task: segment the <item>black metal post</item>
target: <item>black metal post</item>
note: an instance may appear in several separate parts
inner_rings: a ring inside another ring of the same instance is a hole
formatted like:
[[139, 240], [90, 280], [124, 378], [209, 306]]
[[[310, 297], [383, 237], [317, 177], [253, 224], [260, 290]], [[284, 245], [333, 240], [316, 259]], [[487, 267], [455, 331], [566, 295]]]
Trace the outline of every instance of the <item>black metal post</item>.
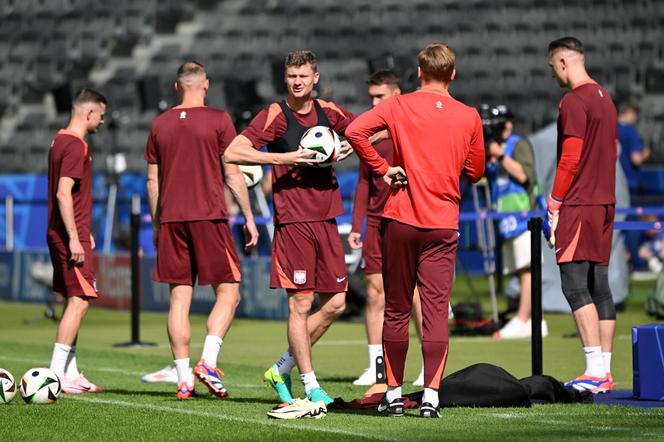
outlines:
[[532, 375], [541, 375], [543, 371], [542, 332], [541, 326], [542, 320], [542, 252], [541, 248], [542, 228], [542, 219], [538, 217], [529, 219], [528, 226], [531, 233], [531, 311], [532, 333], [531, 341], [532, 363]]
[[132, 205], [130, 226], [131, 230], [130, 236], [131, 264], [131, 330], [132, 342], [139, 342], [139, 325], [140, 303], [140, 271], [139, 248], [140, 210], [140, 198], [135, 195], [132, 199]]
[[141, 206], [140, 195], [133, 195], [131, 203], [131, 217], [130, 224], [131, 228], [130, 235], [130, 252], [131, 274], [131, 341], [123, 343], [114, 344], [114, 346], [130, 346], [134, 347], [147, 346], [155, 346], [157, 343], [143, 342], [140, 341], [140, 323], [139, 319], [140, 315], [140, 302], [141, 298], [140, 289], [140, 267], [139, 244], [139, 238]]

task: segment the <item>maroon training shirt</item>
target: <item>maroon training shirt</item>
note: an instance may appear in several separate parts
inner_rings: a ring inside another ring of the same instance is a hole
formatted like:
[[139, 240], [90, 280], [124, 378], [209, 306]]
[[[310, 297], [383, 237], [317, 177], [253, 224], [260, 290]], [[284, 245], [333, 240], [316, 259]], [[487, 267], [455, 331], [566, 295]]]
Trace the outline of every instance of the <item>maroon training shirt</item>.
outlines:
[[[307, 222], [327, 220], [342, 214], [344, 210], [338, 184], [332, 167], [319, 169], [317, 173], [300, 171], [309, 166], [285, 166], [273, 165], [272, 175], [275, 223], [280, 224], [296, 222]], [[287, 120], [277, 102], [259, 112], [242, 134], [250, 140], [255, 148], [259, 149], [283, 137], [287, 128]], [[334, 103], [318, 100], [333, 130], [342, 134], [354, 117], [352, 114]], [[307, 114], [293, 113], [299, 124], [308, 127], [316, 126], [317, 114], [313, 104]]]
[[[366, 163], [360, 162], [359, 178], [355, 193], [353, 209], [352, 228], [352, 232], [360, 232], [365, 214], [369, 217], [368, 222], [376, 222], [374, 219], [382, 216], [384, 207], [388, 197], [389, 187], [384, 181], [382, 175], [372, 174]], [[394, 147], [391, 139], [387, 139], [378, 143], [374, 146], [378, 154], [390, 164], [393, 164], [393, 155]]]
[[616, 142], [617, 112], [610, 95], [606, 90], [595, 82], [583, 84], [566, 93], [559, 104], [557, 157], [560, 161], [563, 138], [569, 136], [584, 139], [578, 170], [564, 199], [564, 205], [608, 205], [615, 204], [615, 175], [617, 155]]
[[220, 157], [237, 134], [228, 112], [208, 107], [194, 107], [192, 108], [173, 108], [154, 119], [147, 143], [144, 157], [147, 162], [159, 165], [160, 180], [159, 199], [160, 223], [222, 219], [228, 218], [224, 192], [223, 169]]
[[65, 129], [61, 129], [56, 135], [49, 150], [48, 186], [49, 190], [48, 197], [48, 217], [47, 242], [54, 243], [67, 243], [69, 239], [60, 211], [57, 200], [57, 194], [59, 179], [63, 177], [69, 177], [75, 180], [75, 184], [72, 190], [74, 216], [79, 239], [80, 242], [90, 242], [92, 202], [92, 160], [88, 150], [88, 144], [76, 134]]

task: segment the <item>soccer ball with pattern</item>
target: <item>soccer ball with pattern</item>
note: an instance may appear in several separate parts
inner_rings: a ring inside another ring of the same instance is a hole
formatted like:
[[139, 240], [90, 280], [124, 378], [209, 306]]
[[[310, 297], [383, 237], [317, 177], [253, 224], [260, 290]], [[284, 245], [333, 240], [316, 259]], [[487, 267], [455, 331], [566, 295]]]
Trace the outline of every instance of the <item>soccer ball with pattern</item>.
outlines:
[[244, 179], [248, 189], [250, 189], [254, 187], [260, 183], [263, 177], [263, 171], [262, 166], [258, 165], [240, 165], [239, 167], [244, 177]]
[[315, 165], [319, 167], [328, 167], [335, 161], [340, 154], [341, 147], [341, 143], [339, 138], [335, 131], [328, 127], [324, 126], [314, 126], [305, 132], [300, 141], [300, 147], [304, 149], [308, 149], [316, 152], [315, 159], [319, 162]]
[[20, 391], [24, 401], [28, 404], [49, 404], [56, 401], [61, 391], [61, 385], [60, 380], [56, 374], [51, 370], [47, 368], [32, 368], [25, 373], [22, 378], [20, 384]]
[[16, 393], [16, 384], [14, 379], [11, 373], [4, 369], [0, 369], [0, 403], [9, 403], [14, 397]]

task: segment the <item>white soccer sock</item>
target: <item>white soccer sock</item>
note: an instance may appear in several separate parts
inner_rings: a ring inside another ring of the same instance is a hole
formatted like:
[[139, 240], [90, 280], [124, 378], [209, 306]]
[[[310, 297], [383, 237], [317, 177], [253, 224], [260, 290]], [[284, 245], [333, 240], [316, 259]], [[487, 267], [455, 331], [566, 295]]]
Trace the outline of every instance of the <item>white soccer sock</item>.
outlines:
[[217, 361], [218, 357], [223, 341], [221, 337], [214, 335], [207, 335], [205, 339], [204, 346], [202, 354], [202, 359], [208, 366], [215, 367], [217, 366]]
[[423, 396], [422, 403], [426, 402], [430, 403], [433, 407], [438, 407], [439, 402], [439, 398], [438, 391], [431, 388], [426, 388], [425, 387]]
[[288, 350], [281, 356], [281, 357], [276, 364], [278, 372], [281, 375], [286, 374], [290, 374], [295, 365], [295, 360]]
[[300, 379], [304, 385], [305, 393], [308, 395], [310, 391], [316, 388], [319, 388], [320, 386], [317, 380], [314, 371], [300, 374]]
[[55, 343], [53, 351], [51, 363], [50, 368], [55, 374], [61, 378], [64, 377], [67, 361], [70, 352], [72, 347], [63, 344]]
[[604, 362], [601, 349], [601, 346], [596, 346], [592, 347], [583, 347], [586, 361], [586, 369], [584, 375], [599, 378], [603, 378], [606, 374], [604, 366]]
[[184, 358], [182, 359], [174, 360], [175, 365], [178, 379], [178, 384], [185, 382], [189, 385], [192, 385], [194, 382], [193, 376], [190, 370], [190, 358]]
[[402, 388], [401, 386], [397, 387], [393, 387], [389, 386], [388, 387], [386, 394], [386, 398], [389, 403], [390, 403], [396, 399], [400, 399], [402, 396]]
[[65, 373], [68, 378], [76, 378], [80, 374], [77, 366], [76, 351], [76, 347], [72, 346], [69, 352], [66, 364]]
[[369, 344], [368, 347], [369, 364], [369, 368], [375, 371], [376, 363], [376, 358], [379, 356], [383, 356], [383, 348], [381, 344]]
[[607, 373], [607, 374], [611, 372], [611, 361], [612, 353], [610, 352], [603, 352], [602, 354], [604, 366], [604, 368]]

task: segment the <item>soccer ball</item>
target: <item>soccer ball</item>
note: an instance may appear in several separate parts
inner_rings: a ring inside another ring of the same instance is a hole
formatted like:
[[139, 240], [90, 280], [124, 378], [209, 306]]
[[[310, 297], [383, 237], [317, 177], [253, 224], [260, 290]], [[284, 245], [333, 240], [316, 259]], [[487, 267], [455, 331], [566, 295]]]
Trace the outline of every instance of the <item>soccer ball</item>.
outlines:
[[61, 391], [61, 384], [57, 375], [51, 370], [47, 368], [31, 368], [23, 376], [20, 383], [20, 391], [24, 401], [28, 404], [49, 404], [56, 401]]
[[16, 393], [16, 384], [14, 379], [11, 373], [4, 369], [0, 368], [0, 403], [9, 403], [14, 397]]
[[336, 159], [340, 155], [341, 143], [339, 137], [331, 128], [324, 126], [314, 126], [305, 132], [300, 141], [300, 147], [306, 149], [312, 150], [316, 152], [315, 158], [318, 162], [315, 166], [322, 167], [329, 167]]
[[243, 173], [244, 179], [248, 189], [250, 189], [254, 187], [260, 183], [263, 177], [263, 171], [262, 166], [258, 165], [240, 165], [239, 167], [242, 173]]

